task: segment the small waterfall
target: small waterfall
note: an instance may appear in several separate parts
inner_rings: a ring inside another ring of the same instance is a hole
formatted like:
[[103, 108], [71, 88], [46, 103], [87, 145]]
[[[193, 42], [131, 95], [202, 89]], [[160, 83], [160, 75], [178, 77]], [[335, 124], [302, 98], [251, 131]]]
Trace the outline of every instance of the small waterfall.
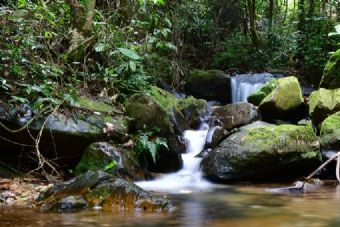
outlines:
[[262, 73], [258, 74], [247, 74], [237, 75], [231, 78], [232, 101], [232, 103], [241, 102], [247, 102], [247, 97], [263, 86], [265, 83], [274, 78], [272, 74], [266, 73]]
[[200, 163], [202, 159], [195, 157], [203, 150], [205, 143], [209, 127], [207, 124], [203, 124], [199, 130], [188, 130], [184, 132], [184, 138], [186, 142], [186, 153], [182, 154], [183, 164], [183, 168], [179, 171], [175, 173], [166, 174], [157, 179], [152, 181], [148, 181], [136, 182], [137, 185], [146, 190], [158, 191], [176, 193], [187, 193], [194, 189], [207, 189], [211, 185], [209, 182], [202, 178], [202, 174], [200, 170]]

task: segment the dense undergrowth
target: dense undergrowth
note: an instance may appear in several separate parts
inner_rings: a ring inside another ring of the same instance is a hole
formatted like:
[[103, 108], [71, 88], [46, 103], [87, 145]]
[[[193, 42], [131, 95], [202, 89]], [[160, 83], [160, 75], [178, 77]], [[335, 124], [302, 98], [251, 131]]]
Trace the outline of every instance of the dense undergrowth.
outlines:
[[25, 103], [39, 109], [47, 103], [58, 104], [62, 99], [72, 104], [81, 96], [101, 96], [109, 98], [110, 102], [124, 102], [131, 94], [147, 89], [150, 85], [159, 84], [177, 89], [183, 88], [188, 70], [195, 68], [216, 68], [224, 70], [235, 68], [240, 72], [253, 72], [271, 69], [281, 69], [294, 71], [307, 81], [317, 84], [321, 76], [323, 67], [329, 56], [328, 52], [336, 50], [336, 39], [326, 36], [337, 22], [335, 14], [336, 2], [330, 1], [330, 6], [324, 10], [320, 2], [313, 6], [305, 3], [304, 18], [296, 5], [292, 6], [280, 1], [272, 1], [275, 7], [270, 10], [269, 3], [256, 1], [255, 5], [257, 42], [256, 47], [249, 28], [251, 8], [247, 1], [220, 1], [202, 0], [198, 1], [132, 0], [101, 1], [85, 0], [74, 1], [12, 0], [0, 4], [0, 89], [2, 99], [14, 104]]

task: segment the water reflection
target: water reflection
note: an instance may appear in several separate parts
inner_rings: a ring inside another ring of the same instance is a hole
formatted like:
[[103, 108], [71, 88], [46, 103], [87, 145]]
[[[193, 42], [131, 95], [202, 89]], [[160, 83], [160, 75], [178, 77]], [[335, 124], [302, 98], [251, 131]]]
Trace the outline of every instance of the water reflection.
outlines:
[[340, 226], [340, 212], [338, 212], [340, 201], [340, 196], [339, 187], [335, 188], [325, 188], [311, 193], [298, 196], [294, 195], [285, 195], [269, 194], [264, 191], [265, 186], [261, 187], [235, 187], [221, 188], [211, 192], [200, 192], [189, 194], [168, 195], [177, 207], [175, 211], [168, 213], [122, 212], [108, 212], [91, 210], [75, 213], [67, 213], [65, 214], [42, 212], [30, 209], [20, 209], [4, 207], [0, 207], [0, 227], [95, 227], [170, 227], [204, 227], [208, 226], [217, 227], [269, 227], [273, 226], [278, 227], [335, 227]]

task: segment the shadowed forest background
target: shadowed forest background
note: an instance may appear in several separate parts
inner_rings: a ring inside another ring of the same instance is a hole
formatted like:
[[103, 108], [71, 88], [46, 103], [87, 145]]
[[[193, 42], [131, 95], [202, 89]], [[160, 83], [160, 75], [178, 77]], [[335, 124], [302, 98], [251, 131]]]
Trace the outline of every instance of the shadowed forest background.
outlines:
[[328, 35], [340, 19], [339, 1], [297, 0], [272, 0], [268, 1], [254, 0], [206, 0], [184, 1], [149, 0], [123, 0], [111, 1], [99, 0], [39, 1], [19, 0], [17, 1], [0, 1], [1, 8], [0, 15], [0, 86], [1, 92], [8, 95], [7, 100], [13, 103], [29, 103], [38, 109], [49, 103], [58, 103], [62, 98], [71, 103], [76, 101], [76, 97], [81, 94], [92, 95], [102, 94], [111, 97], [113, 101], [124, 102], [132, 93], [146, 89], [151, 85], [156, 84], [181, 90], [189, 70], [193, 68], [207, 69], [211, 68], [241, 72], [259, 72], [264, 71], [294, 73], [303, 81], [318, 86], [325, 65], [332, 51], [336, 51], [339, 38]]

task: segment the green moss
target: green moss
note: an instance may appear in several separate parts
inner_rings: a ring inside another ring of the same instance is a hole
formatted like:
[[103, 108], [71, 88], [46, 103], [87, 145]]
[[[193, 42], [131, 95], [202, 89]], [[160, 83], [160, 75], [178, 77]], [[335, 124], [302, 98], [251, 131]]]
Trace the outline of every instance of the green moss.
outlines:
[[191, 71], [190, 72], [190, 73], [187, 81], [190, 82], [199, 79], [203, 79], [207, 80], [207, 81], [215, 78], [216, 77], [225, 77], [225, 73], [223, 71], [219, 70], [203, 70], [195, 69]]
[[155, 86], [151, 86], [150, 90], [148, 92], [149, 95], [153, 97], [158, 104], [165, 110], [167, 111], [173, 107], [175, 102], [176, 102], [176, 98], [170, 93], [162, 89]]
[[330, 115], [340, 110], [340, 89], [330, 90], [322, 88], [312, 93], [309, 98], [309, 113], [312, 118], [314, 125], [318, 125], [325, 119]]
[[92, 111], [100, 112], [102, 113], [106, 113], [113, 112], [115, 108], [103, 102], [96, 101], [84, 98], [79, 98], [78, 101], [78, 106], [85, 109]]
[[295, 114], [295, 111], [303, 102], [302, 94], [299, 82], [297, 78], [293, 76], [289, 76], [291, 77], [286, 77], [278, 79], [276, 87], [262, 100], [259, 106], [259, 109], [262, 115], [263, 119], [269, 121], [273, 120], [273, 116], [277, 119], [287, 119], [291, 117]]
[[328, 117], [323, 121], [321, 125], [321, 129], [320, 133], [321, 135], [328, 134], [335, 132], [338, 129], [340, 129], [340, 112], [338, 112]]
[[[317, 138], [312, 127], [310, 126], [283, 125], [279, 126], [269, 126], [254, 128], [247, 129], [245, 137], [245, 141], [247, 141], [247, 145], [253, 146], [255, 143], [257, 147], [258, 145], [259, 150], [266, 151], [272, 150], [273, 148], [280, 147], [284, 147], [299, 144], [301, 141], [309, 143], [317, 140]], [[302, 151], [306, 148], [297, 146], [294, 150]], [[280, 152], [279, 148], [276, 152]]]
[[274, 79], [268, 82], [261, 88], [254, 93], [252, 94], [247, 98], [249, 103], [250, 102], [256, 106], [258, 106], [264, 98], [274, 90], [278, 85], [278, 81]]
[[320, 86], [321, 87], [331, 89], [340, 88], [340, 49], [339, 49], [331, 56], [324, 69], [323, 75], [321, 79]]

